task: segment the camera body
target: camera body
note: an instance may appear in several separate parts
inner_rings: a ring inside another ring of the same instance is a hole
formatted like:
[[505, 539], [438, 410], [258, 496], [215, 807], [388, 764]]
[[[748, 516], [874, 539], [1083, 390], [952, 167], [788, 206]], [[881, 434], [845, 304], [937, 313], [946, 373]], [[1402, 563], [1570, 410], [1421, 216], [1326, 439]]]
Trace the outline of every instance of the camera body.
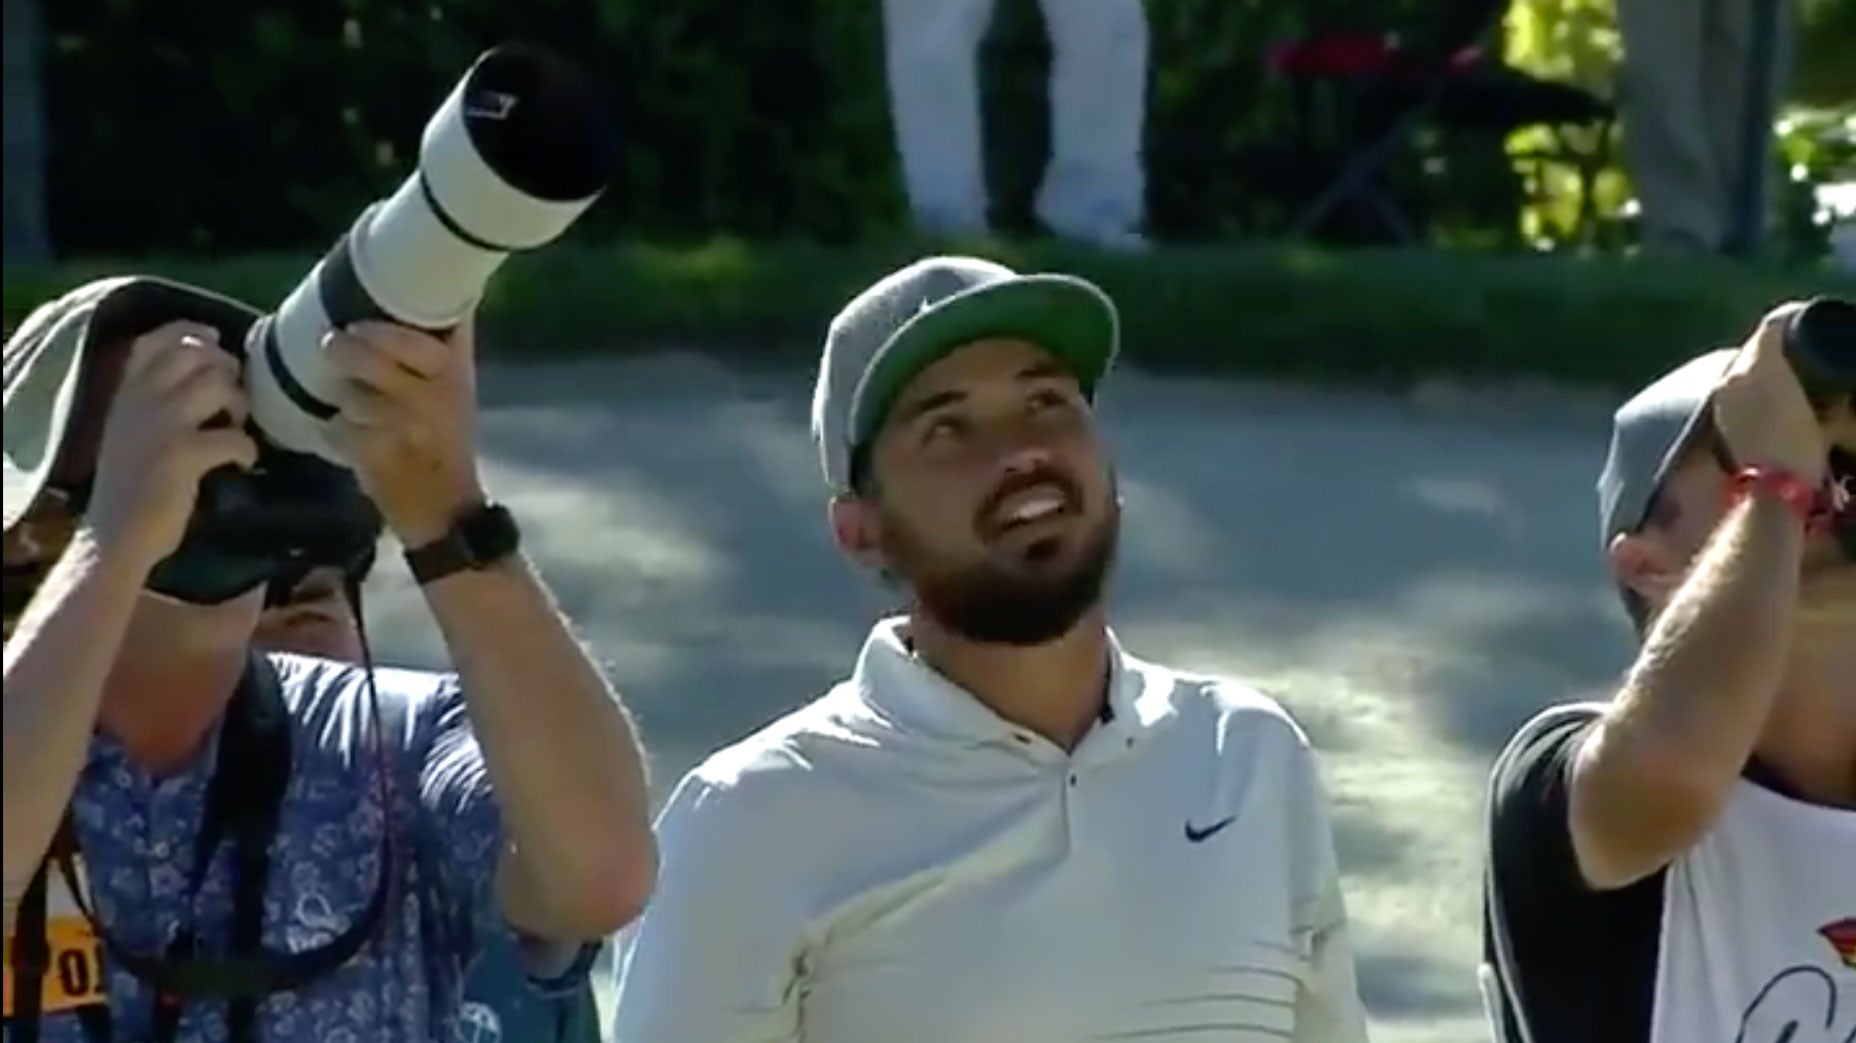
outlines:
[[1808, 302], [1789, 316], [1784, 329], [1785, 354], [1813, 403], [1821, 410], [1842, 400], [1856, 398], [1856, 304], [1836, 297], [1819, 297]]
[[[1784, 331], [1784, 352], [1821, 417], [1841, 407], [1856, 417], [1856, 304], [1832, 296], [1813, 299], [1788, 317]], [[1833, 444], [1828, 463], [1833, 512], [1828, 520], [1828, 528], [1845, 560], [1856, 563], [1856, 444]]]
[[508, 43], [481, 54], [430, 120], [423, 133], [417, 168], [392, 195], [369, 206], [279, 306], [224, 342], [242, 352], [250, 410], [249, 428], [260, 448], [257, 466], [250, 472], [228, 469], [206, 476], [189, 530], [179, 549], [150, 575], [151, 590], [191, 603], [214, 604], [253, 590], [288, 570], [319, 565], [350, 566], [372, 550], [382, 523], [328, 434], [341, 397], [340, 379], [321, 354], [324, 334], [361, 320], [380, 319], [439, 334], [470, 316], [491, 278], [510, 254], [543, 246], [559, 237], [603, 192], [618, 158], [618, 144], [591, 84], [563, 59], [533, 47]]

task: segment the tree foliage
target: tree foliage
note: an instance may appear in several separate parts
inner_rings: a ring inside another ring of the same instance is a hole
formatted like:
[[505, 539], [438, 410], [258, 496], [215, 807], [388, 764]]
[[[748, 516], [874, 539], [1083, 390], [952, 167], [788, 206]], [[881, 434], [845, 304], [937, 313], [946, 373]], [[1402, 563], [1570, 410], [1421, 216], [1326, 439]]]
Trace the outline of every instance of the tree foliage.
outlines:
[[[604, 0], [268, 0], [259, 6], [234, 0], [62, 0], [45, 4], [49, 198], [52, 232], [63, 254], [214, 253], [328, 243], [362, 207], [407, 176], [424, 122], [478, 52], [513, 38], [559, 49], [596, 77], [628, 146], [612, 189], [584, 222], [591, 236], [695, 240], [719, 234], [846, 241], [881, 237], [906, 224], [888, 115], [878, 0], [682, 1]], [[1147, 142], [1150, 222], [1161, 236], [1190, 239], [1274, 236], [1337, 168], [1331, 127], [1306, 121], [1288, 84], [1270, 73], [1265, 58], [1273, 44], [1319, 30], [1390, 32], [1421, 41], [1453, 5], [1419, 0], [1148, 0], [1153, 43]], [[1002, 228], [1030, 228], [1030, 201], [1045, 160], [1048, 51], [1036, 0], [1002, 0], [982, 55], [989, 170]], [[1443, 142], [1444, 160], [1406, 159], [1392, 169], [1392, 184], [1435, 229], [1459, 226], [1508, 234], [1516, 228], [1517, 176], [1495, 142]], [[1617, 50], [1605, 0], [1520, 0], [1508, 20], [1509, 54], [1531, 69], [1606, 87]], [[1531, 237], [1564, 222], [1555, 200], [1523, 225]], [[1615, 171], [1602, 184], [1606, 210], [1620, 207], [1626, 187]], [[1849, 9], [1853, 0], [1808, 0]]]

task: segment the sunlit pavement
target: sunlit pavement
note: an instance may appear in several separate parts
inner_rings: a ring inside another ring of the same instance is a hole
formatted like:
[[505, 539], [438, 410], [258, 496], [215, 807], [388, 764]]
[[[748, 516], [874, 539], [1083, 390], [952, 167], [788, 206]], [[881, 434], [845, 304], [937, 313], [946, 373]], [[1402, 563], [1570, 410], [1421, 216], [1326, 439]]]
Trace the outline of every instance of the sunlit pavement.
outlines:
[[[1117, 447], [1126, 503], [1116, 619], [1126, 643], [1145, 656], [1242, 679], [1282, 699], [1322, 749], [1375, 1039], [1392, 1043], [1469, 1043], [1486, 1039], [1474, 982], [1482, 780], [1499, 743], [1534, 707], [1600, 690], [1627, 662], [1626, 629], [1598, 566], [1592, 486], [1606, 436], [1604, 399], [1539, 390], [1484, 396], [1441, 386], [1405, 396], [1344, 395], [1122, 374], [1109, 387], [1102, 413]], [[884, 597], [838, 559], [828, 543], [817, 466], [805, 430], [811, 375], [797, 368], [743, 370], [691, 355], [649, 359], [485, 370], [483, 434], [492, 486], [524, 519], [530, 549], [587, 640], [617, 676], [651, 746], [659, 792], [706, 752], [814, 695], [846, 669]], [[395, 563], [368, 592], [379, 651], [389, 661], [435, 664], [441, 646]]]

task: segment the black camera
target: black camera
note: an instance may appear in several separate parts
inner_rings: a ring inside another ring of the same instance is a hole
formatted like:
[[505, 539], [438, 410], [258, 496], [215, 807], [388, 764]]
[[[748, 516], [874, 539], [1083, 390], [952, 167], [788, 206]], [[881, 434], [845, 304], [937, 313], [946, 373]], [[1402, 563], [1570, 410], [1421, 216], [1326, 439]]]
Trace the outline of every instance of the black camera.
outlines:
[[[1813, 405], [1823, 415], [1841, 405], [1856, 412], [1856, 304], [1838, 298], [1822, 297], [1814, 299], [1788, 317], [1784, 331], [1784, 351]], [[1833, 445], [1828, 463], [1831, 503], [1828, 528], [1845, 559], [1856, 563], [1856, 445]]]
[[1818, 297], [1788, 316], [1784, 330], [1785, 354], [1813, 403], [1820, 411], [1841, 400], [1856, 398], [1856, 304], [1834, 297]]

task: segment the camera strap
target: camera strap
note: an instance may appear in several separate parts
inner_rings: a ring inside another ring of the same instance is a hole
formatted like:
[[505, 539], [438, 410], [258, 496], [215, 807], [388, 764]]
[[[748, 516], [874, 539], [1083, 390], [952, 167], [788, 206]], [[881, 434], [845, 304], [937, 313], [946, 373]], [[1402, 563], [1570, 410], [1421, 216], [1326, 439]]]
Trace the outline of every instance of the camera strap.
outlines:
[[87, 1039], [94, 1043], [109, 1043], [111, 1024], [102, 975], [100, 945], [80, 919], [68, 916], [70, 901], [58, 901], [58, 917], [50, 916], [48, 865], [55, 860], [72, 858], [69, 833], [61, 827], [46, 858], [23, 893], [8, 950], [6, 1023], [8, 1043], [37, 1043], [43, 1013], [74, 1010]]
[[[230, 1043], [256, 1043], [256, 1006], [265, 995], [300, 988], [346, 964], [376, 932], [389, 904], [395, 860], [390, 830], [383, 829], [378, 883], [367, 907], [346, 930], [326, 945], [295, 953], [272, 952], [261, 945], [264, 898], [270, 870], [269, 850], [291, 774], [291, 725], [274, 669], [266, 658], [255, 655], [228, 708], [210, 781], [185, 902], [191, 911], [217, 852], [229, 833], [233, 841], [231, 925], [228, 954], [200, 955], [194, 925], [189, 921], [160, 957], [136, 952], [115, 939], [98, 919], [83, 893], [74, 826], [68, 812], [51, 850], [22, 899], [15, 938], [11, 994], [20, 1002], [8, 1021], [11, 1041], [37, 1043], [45, 977], [52, 968], [46, 921], [48, 870], [53, 864], [108, 957], [151, 986], [157, 995], [151, 1023], [154, 1043], [171, 1043], [177, 1037], [183, 1005], [190, 1000], [225, 999]], [[112, 1034], [106, 1001], [77, 1010], [89, 1043], [109, 1043]]]

